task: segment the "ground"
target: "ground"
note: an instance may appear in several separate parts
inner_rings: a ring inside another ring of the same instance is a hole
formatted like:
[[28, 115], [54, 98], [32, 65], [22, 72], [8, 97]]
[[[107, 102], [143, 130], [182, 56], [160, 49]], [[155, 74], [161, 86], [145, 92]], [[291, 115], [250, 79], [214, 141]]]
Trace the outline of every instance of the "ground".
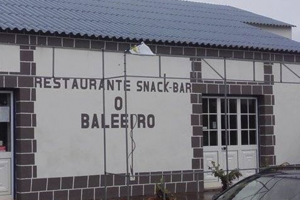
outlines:
[[[176, 196], [176, 200], [211, 200], [213, 196], [214, 195], [220, 192], [221, 191], [207, 191], [207, 192], [196, 194], [198, 193], [192, 193], [178, 194], [174, 195]], [[138, 197], [130, 197], [130, 200], [147, 200], [151, 197], [147, 196], [140, 197], [142, 196]], [[126, 200], [126, 198], [118, 198], [116, 199], [109, 199], [112, 200]]]

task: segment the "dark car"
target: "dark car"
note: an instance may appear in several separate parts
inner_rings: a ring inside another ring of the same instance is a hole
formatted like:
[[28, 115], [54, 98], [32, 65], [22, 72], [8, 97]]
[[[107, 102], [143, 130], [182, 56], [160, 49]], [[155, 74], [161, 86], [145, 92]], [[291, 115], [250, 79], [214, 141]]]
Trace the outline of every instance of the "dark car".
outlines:
[[292, 166], [280, 166], [266, 169], [256, 174], [246, 178], [239, 182], [234, 185], [225, 191], [218, 195], [213, 197], [213, 200], [300, 200], [300, 167]]

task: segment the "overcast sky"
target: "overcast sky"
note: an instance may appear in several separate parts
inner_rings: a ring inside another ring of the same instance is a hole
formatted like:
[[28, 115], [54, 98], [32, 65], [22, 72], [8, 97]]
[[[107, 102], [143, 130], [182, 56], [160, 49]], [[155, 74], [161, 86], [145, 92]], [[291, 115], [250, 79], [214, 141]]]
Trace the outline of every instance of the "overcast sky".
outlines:
[[242, 9], [258, 14], [262, 15], [276, 19], [285, 22], [298, 26], [293, 28], [293, 39], [300, 42], [300, 0], [188, 0], [193, 1], [209, 3], [233, 6]]

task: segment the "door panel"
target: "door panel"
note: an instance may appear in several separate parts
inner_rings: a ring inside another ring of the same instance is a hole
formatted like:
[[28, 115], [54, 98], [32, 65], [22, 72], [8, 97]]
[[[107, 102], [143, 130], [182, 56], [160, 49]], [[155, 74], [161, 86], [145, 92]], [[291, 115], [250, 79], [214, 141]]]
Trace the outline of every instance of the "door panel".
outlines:
[[[230, 151], [229, 149], [228, 154], [228, 166], [229, 170], [235, 169], [238, 168], [239, 164], [238, 163], [238, 151]], [[226, 153], [224, 150], [222, 153], [222, 167], [225, 171], [226, 167]]]
[[[209, 166], [212, 166], [211, 162], [214, 161], [216, 163], [218, 163], [218, 159], [219, 155], [218, 156], [218, 151], [214, 151], [212, 152], [205, 152], [204, 155], [204, 171], [210, 171]], [[217, 177], [216, 179], [212, 174], [212, 173], [208, 172], [210, 173], [205, 173], [204, 176], [205, 176], [205, 180], [208, 180], [217, 181]]]
[[[226, 148], [228, 148], [228, 166], [229, 170], [238, 168], [243, 175], [242, 179], [256, 172], [252, 169], [258, 166], [257, 128], [257, 99], [249, 97], [228, 97], [227, 104], [223, 97], [203, 97], [203, 112], [202, 116], [203, 122], [203, 134], [204, 156], [204, 170], [207, 171], [208, 169], [207, 165], [211, 166], [211, 161], [215, 161], [218, 165], [219, 162], [221, 168], [226, 171], [227, 162], [226, 157]], [[218, 180], [208, 173], [204, 177], [206, 189], [218, 186]], [[227, 106], [227, 116], [225, 113], [225, 109]]]
[[257, 160], [256, 161], [257, 155], [257, 151], [255, 150], [244, 150], [246, 151], [242, 151], [242, 164], [241, 168], [246, 169], [248, 169], [243, 171], [242, 172], [243, 176], [246, 177], [255, 174], [256, 170], [250, 170], [257, 167], [256, 166]]
[[11, 160], [9, 159], [0, 159], [0, 194], [2, 195], [6, 195], [11, 194]]

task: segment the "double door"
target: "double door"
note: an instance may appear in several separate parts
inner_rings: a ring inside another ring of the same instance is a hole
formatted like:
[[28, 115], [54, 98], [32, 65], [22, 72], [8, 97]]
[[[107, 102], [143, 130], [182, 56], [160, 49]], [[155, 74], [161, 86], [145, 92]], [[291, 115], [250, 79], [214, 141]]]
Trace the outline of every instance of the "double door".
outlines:
[[13, 103], [12, 92], [0, 91], [0, 200], [13, 199], [13, 172], [12, 174], [13, 168], [13, 130]]
[[[220, 165], [222, 169], [226, 170], [227, 165], [226, 148], [228, 148], [228, 166], [229, 170], [239, 168], [244, 178], [255, 173], [255, 169], [258, 165], [258, 147], [257, 143], [258, 139], [257, 122], [257, 102], [256, 98], [241, 98], [227, 97], [227, 113], [225, 110], [225, 99], [221, 97], [205, 97], [203, 100], [203, 113], [202, 117], [203, 123], [203, 135], [204, 157], [204, 171], [210, 171], [208, 166], [212, 166], [212, 161]], [[219, 181], [210, 173], [204, 173], [205, 188], [216, 187], [220, 185]], [[225, 124], [225, 123], [227, 123], [227, 128]], [[227, 122], [225, 121], [227, 117]]]

